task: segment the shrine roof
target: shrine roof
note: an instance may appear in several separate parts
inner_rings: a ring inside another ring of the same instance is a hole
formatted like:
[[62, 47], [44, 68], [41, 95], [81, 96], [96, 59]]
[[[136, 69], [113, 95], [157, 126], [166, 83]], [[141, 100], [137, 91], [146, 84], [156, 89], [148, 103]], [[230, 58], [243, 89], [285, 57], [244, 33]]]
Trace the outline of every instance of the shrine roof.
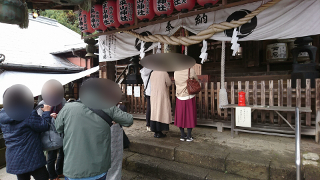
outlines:
[[0, 46], [0, 53], [5, 55], [6, 59], [4, 60], [3, 64], [8, 64], [31, 65], [50, 67], [55, 68], [67, 68], [83, 70], [83, 68], [73, 64], [66, 59], [49, 53], [68, 49], [69, 46], [76, 44], [84, 44], [84, 43], [79, 34], [71, 30], [54, 20], [47, 18], [41, 16], [35, 19], [32, 18], [31, 14], [29, 14], [29, 25], [28, 29], [20, 29], [19, 26], [15, 25], [0, 23], [0, 27], [1, 31], [0, 37], [1, 41]]

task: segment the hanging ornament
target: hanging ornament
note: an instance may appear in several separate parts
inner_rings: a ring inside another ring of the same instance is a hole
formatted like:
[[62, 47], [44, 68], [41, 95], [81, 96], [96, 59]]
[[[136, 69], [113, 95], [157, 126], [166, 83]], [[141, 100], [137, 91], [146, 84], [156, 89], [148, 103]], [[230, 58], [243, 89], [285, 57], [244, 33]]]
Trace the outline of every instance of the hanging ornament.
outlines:
[[112, 30], [113, 30], [119, 27], [120, 25], [120, 24], [117, 18], [117, 4], [115, 0], [108, 0], [110, 1], [105, 1], [102, 6], [103, 16], [103, 22], [106, 27]]
[[203, 46], [201, 50], [201, 53], [199, 57], [202, 59], [201, 63], [202, 65], [204, 61], [207, 60], [208, 53], [206, 53], [207, 49], [207, 41], [203, 40]]
[[235, 56], [239, 49], [240, 45], [240, 44], [237, 43], [237, 42], [239, 38], [237, 37], [238, 33], [237, 28], [234, 28], [232, 39], [231, 44], [232, 42], [231, 50], [232, 48], [233, 52], [232, 56]]
[[162, 43], [158, 42], [158, 47], [156, 52], [157, 54], [161, 53], [161, 44]]
[[225, 73], [224, 75], [225, 67], [225, 41], [222, 41], [222, 45], [221, 60], [221, 88], [219, 92], [219, 108], [224, 108], [225, 105], [228, 105], [228, 101], [227, 92], [225, 88], [225, 79], [224, 77]]
[[185, 13], [193, 9], [195, 5], [195, 0], [174, 0], [174, 5], [175, 9], [182, 12], [183, 13]]
[[163, 17], [163, 18], [168, 16], [172, 13], [174, 9], [174, 5], [173, 0], [153, 0], [153, 6], [155, 14], [157, 14], [159, 16]]
[[80, 9], [79, 12], [79, 25], [80, 31], [87, 35], [92, 34], [95, 30], [91, 27], [90, 20], [90, 13], [86, 11]]
[[103, 31], [107, 30], [107, 28], [104, 24], [103, 22], [103, 18], [102, 5], [101, 4], [97, 4], [93, 6], [90, 11], [91, 27], [95, 30], [99, 32], [103, 32]]
[[137, 18], [145, 22], [147, 22], [153, 19], [155, 15], [155, 13], [153, 9], [153, 0], [136, 0], [135, 2], [135, 6]]
[[129, 27], [129, 26], [134, 24], [134, 1], [132, 0], [117, 0], [117, 15], [119, 23], [125, 26], [125, 27]]
[[212, 6], [214, 5], [220, 0], [197, 0], [198, 4], [205, 7], [206, 8], [214, 7]]
[[143, 41], [141, 41], [140, 50], [140, 57], [142, 60], [145, 56], [145, 52], [144, 54], [145, 49], [144, 48], [145, 42]]

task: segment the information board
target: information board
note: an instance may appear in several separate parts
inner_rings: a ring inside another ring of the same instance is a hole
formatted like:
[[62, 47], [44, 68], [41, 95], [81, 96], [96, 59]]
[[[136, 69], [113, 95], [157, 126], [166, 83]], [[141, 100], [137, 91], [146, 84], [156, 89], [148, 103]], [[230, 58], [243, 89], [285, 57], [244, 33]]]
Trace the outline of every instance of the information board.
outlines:
[[245, 127], [251, 127], [251, 108], [249, 107], [236, 107], [236, 126]]

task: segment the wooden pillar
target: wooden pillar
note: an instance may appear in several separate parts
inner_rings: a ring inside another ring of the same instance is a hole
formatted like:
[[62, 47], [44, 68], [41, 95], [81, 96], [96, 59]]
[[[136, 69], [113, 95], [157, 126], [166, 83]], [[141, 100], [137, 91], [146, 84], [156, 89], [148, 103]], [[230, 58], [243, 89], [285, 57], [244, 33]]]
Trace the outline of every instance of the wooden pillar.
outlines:
[[106, 79], [107, 78], [106, 75], [106, 64], [108, 63], [104, 62], [100, 62], [99, 65], [99, 78], [103, 78]]
[[113, 80], [111, 81], [115, 81], [115, 61], [110, 61], [108, 62], [100, 62], [99, 64], [100, 68], [99, 73], [99, 78], [103, 78]]

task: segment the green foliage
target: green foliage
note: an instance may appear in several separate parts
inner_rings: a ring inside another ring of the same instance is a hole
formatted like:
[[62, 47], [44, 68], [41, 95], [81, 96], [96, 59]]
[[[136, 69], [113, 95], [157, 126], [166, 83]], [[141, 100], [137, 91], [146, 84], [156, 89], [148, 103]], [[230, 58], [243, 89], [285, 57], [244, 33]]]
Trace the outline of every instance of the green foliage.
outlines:
[[[79, 34], [81, 33], [79, 27], [78, 14], [73, 12], [72, 10], [46, 10], [44, 11], [40, 11], [40, 16], [46, 17], [57, 20], [59, 23], [76, 32]], [[29, 10], [30, 13], [33, 13], [31, 12], [33, 11]]]

